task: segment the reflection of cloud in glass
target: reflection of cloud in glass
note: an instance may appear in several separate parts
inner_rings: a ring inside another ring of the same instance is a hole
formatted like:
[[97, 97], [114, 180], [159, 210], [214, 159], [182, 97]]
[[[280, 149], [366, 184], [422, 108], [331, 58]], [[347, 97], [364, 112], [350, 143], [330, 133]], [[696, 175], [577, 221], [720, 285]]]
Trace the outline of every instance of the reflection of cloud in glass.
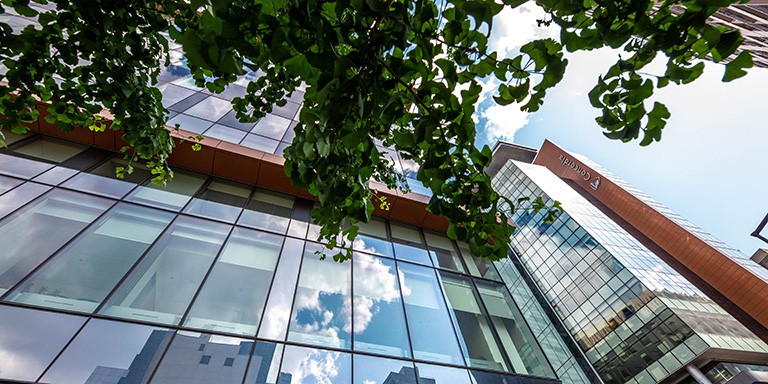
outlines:
[[323, 351], [311, 349], [307, 349], [292, 349], [286, 350], [286, 355], [284, 364], [282, 370], [292, 375], [292, 383], [312, 384], [333, 384], [340, 371], [340, 361], [341, 353], [337, 352]]
[[356, 252], [355, 257], [355, 282], [354, 317], [355, 333], [360, 333], [365, 331], [373, 316], [378, 311], [377, 302], [382, 301], [389, 303], [400, 298], [398, 290], [397, 279], [393, 272], [391, 267], [383, 264], [381, 260], [373, 256]]

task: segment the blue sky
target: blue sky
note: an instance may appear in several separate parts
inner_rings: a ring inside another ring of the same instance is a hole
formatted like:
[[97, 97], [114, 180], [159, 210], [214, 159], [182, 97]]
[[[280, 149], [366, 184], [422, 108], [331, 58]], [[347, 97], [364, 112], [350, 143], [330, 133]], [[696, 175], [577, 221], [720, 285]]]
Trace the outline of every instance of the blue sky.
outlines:
[[[749, 256], [759, 247], [768, 245], [749, 235], [768, 212], [768, 121], [768, 69], [752, 69], [746, 77], [729, 83], [721, 83], [724, 66], [708, 62], [701, 78], [694, 83], [682, 86], [671, 85], [656, 92], [657, 100], [665, 102], [672, 114], [662, 136], [662, 140], [647, 147], [639, 147], [639, 142], [623, 143], [605, 138], [594, 119], [600, 113], [589, 104], [587, 93], [594, 85], [598, 76], [614, 62], [620, 52], [605, 49], [568, 55], [569, 63], [565, 78], [557, 87], [549, 92], [541, 110], [532, 114], [523, 113], [513, 105], [503, 107], [494, 105], [490, 98], [493, 88], [489, 83], [484, 99], [480, 101], [477, 115], [479, 144], [491, 144], [501, 139], [536, 148], [546, 139], [550, 139], [567, 150], [585, 155], [715, 236]], [[558, 35], [556, 29], [539, 29], [533, 20], [542, 17], [541, 11], [525, 4], [515, 10], [505, 10], [495, 22], [490, 46], [510, 54], [529, 39]]]

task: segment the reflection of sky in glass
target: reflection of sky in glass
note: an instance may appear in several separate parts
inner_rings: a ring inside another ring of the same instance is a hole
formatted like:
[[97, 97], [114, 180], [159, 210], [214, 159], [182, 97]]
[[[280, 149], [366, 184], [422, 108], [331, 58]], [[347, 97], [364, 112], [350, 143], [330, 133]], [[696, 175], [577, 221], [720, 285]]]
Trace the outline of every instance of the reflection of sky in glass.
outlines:
[[284, 340], [288, 326], [299, 267], [301, 263], [304, 241], [291, 238], [286, 238], [280, 258], [280, 262], [276, 270], [262, 322], [258, 335], [262, 338], [277, 340]]
[[290, 379], [290, 384], [350, 384], [351, 380], [351, 358], [350, 354], [345, 353], [290, 346], [286, 346], [282, 365], [280, 371], [280, 376], [279, 380], [285, 380]]
[[386, 359], [361, 355], [354, 355], [353, 359], [354, 365], [354, 373], [353, 384], [382, 384], [386, 383], [411, 384], [416, 384], [415, 369], [413, 363], [391, 359]]
[[470, 384], [470, 378], [467, 370], [458, 368], [440, 366], [421, 363], [416, 363], [416, 367], [418, 370], [418, 376], [419, 384]]
[[353, 311], [355, 332], [354, 341], [354, 350], [404, 357], [411, 357], [403, 310], [394, 261], [384, 259], [361, 253], [355, 253], [353, 263], [354, 277], [353, 281], [354, 287]]
[[341, 264], [333, 261], [329, 258], [321, 261], [314, 252], [322, 248], [318, 245], [312, 244], [307, 246], [305, 253], [293, 310], [288, 338], [290, 340], [320, 345], [349, 348], [351, 325], [351, 306], [349, 293], [350, 287], [350, 263]]

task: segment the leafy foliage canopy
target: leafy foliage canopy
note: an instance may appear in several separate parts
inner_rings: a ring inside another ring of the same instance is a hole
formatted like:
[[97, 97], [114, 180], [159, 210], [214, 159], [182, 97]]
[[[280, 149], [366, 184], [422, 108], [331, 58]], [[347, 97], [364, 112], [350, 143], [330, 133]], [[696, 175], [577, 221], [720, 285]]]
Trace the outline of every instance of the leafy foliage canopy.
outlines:
[[[173, 175], [165, 162], [175, 145], [167, 129], [160, 91], [153, 86], [168, 56], [168, 42], [163, 33], [182, 45], [197, 84], [218, 93], [248, 68], [266, 73], [248, 86], [246, 95], [233, 101], [238, 118], [256, 120], [303, 84], [307, 89], [294, 142], [285, 152], [286, 171], [296, 187], [308, 190], [320, 200], [312, 218], [322, 226], [321, 235], [331, 248], [355, 239], [358, 223], [369, 220], [377, 202], [368, 181], [373, 180], [392, 188], [407, 188], [404, 179], [376, 146], [378, 140], [420, 165], [417, 178], [433, 191], [428, 211], [450, 218], [449, 237], [468, 242], [473, 253], [492, 260], [506, 256], [513, 225], [508, 221], [515, 204], [494, 191], [484, 169], [490, 163], [491, 149], [475, 147], [474, 106], [482, 91], [481, 81], [494, 77], [500, 82], [494, 100], [501, 105], [516, 104], [528, 112], [540, 109], [547, 91], [562, 80], [567, 64], [563, 51], [591, 50], [607, 46], [627, 51], [599, 80], [589, 95], [592, 105], [603, 111], [596, 120], [609, 138], [627, 141], [640, 138], [642, 146], [658, 140], [670, 114], [663, 104], [656, 102], [648, 109], [655, 88], [690, 82], [699, 77], [705, 65], [696, 59], [708, 57], [717, 62], [727, 61], [724, 82], [743, 76], [752, 63], [747, 51], [731, 58], [742, 40], [739, 33], [706, 24], [707, 17], [733, 0], [535, 0], [549, 15], [539, 23], [560, 25], [560, 40], [542, 39], [525, 44], [514, 57], [502, 57], [489, 47], [489, 35], [496, 16], [506, 7], [519, 7], [526, 0], [443, 0], [436, 2], [409, 0], [320, 0], [54, 1], [55, 10], [40, 12], [26, 0], [1, 0], [0, 14], [12, 9], [19, 14], [37, 18], [39, 24], [16, 31], [0, 21], [0, 59], [7, 69], [0, 90], [1, 127], [23, 133], [22, 123], [37, 120], [36, 99], [51, 103], [44, 118], [68, 130], [78, 127], [107, 129], [99, 114], [105, 107], [114, 118], [108, 129], [122, 130], [131, 157], [145, 159], [159, 182]], [[654, 77], [641, 72], [660, 52], [667, 57], [667, 71]], [[539, 199], [531, 204], [533, 209], [545, 208]], [[339, 261], [349, 256], [349, 252], [334, 256]]]

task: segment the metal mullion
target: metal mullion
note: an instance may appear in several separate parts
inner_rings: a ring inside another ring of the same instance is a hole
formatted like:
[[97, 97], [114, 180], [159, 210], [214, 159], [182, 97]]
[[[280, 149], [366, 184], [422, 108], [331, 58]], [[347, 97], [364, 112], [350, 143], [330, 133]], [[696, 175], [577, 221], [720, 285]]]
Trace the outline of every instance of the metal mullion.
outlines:
[[69, 340], [57, 354], [51, 362], [43, 371], [34, 382], [38, 383], [53, 366], [57, 361], [60, 357], [74, 341], [79, 335], [82, 331], [90, 322], [92, 318], [86, 317], [83, 323]]
[[160, 243], [161, 239], [166, 242], [165, 236], [176, 223], [179, 219], [180, 216], [175, 216], [157, 237], [138, 258], [118, 282], [117, 282], [104, 299], [93, 312], [93, 314], [98, 314], [118, 289], [133, 272], [149, 253], [154, 250], [156, 246]]
[[[56, 249], [52, 254], [48, 256], [15, 284], [10, 287], [3, 295], [0, 295], [0, 301], [4, 301], [9, 297], [11, 293], [38, 271], [53, 258], [58, 255], [61, 251], [67, 247], [80, 237], [84, 233], [114, 209], [118, 202], [112, 201], [112, 203], [105, 211], [98, 215], [95, 219], [76, 234], [69, 239], [61, 246]], [[41, 197], [47, 195], [53, 188], [41, 196]]]
[[161, 366], [173, 343], [178, 332], [178, 330], [173, 330], [173, 334], [172, 334], [167, 346], [165, 348], [158, 361], [156, 366], [152, 372], [147, 383], [151, 383], [155, 375]]
[[241, 384], [245, 384], [245, 381], [249, 372], [250, 364], [252, 360], [256, 345], [259, 341], [253, 341], [253, 342], [248, 358], [246, 362], [245, 368], [242, 380], [241, 379]]

